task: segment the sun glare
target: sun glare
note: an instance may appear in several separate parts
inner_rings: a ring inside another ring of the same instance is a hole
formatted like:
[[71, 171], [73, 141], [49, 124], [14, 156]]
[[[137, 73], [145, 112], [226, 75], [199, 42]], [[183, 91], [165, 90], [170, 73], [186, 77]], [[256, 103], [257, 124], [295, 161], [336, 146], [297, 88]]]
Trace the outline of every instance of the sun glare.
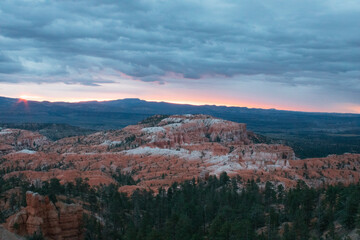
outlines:
[[19, 98], [17, 102], [18, 103], [25, 103], [23, 104], [27, 105], [27, 102], [28, 100], [24, 98]]
[[29, 96], [25, 96], [24, 95], [20, 96], [17, 102], [17, 105], [23, 105], [25, 108], [26, 113], [28, 110], [29, 112], [28, 97]]
[[22, 95], [18, 98], [25, 100], [37, 100], [41, 99], [41, 97], [35, 96], [26, 95]]

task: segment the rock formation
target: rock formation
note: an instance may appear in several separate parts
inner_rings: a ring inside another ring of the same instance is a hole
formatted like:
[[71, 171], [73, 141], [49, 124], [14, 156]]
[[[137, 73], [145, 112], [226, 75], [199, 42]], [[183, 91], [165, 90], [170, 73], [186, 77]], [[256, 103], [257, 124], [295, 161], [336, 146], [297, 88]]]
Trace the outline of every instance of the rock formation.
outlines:
[[63, 202], [52, 203], [47, 196], [42, 196], [37, 193], [27, 192], [26, 197], [27, 206], [17, 213], [7, 219], [6, 227], [12, 232], [22, 235], [32, 235], [36, 232], [38, 233], [41, 231], [43, 235], [49, 239], [58, 240], [73, 240], [82, 239], [82, 234], [81, 230], [83, 209], [78, 205], [61, 203]]
[[50, 141], [44, 136], [38, 133], [25, 130], [13, 129], [0, 129], [0, 156], [8, 153], [12, 151], [21, 151], [25, 153], [32, 153], [37, 150], [42, 146], [50, 143]]
[[276, 144], [255, 143], [256, 135], [246, 130], [246, 125], [228, 121], [204, 115], [176, 115], [168, 117], [155, 116], [151, 120], [119, 130], [98, 132], [91, 135], [65, 138], [52, 143], [37, 133], [23, 132], [17, 137], [16, 144], [11, 141], [15, 141], [13, 130], [4, 129], [0, 135], [0, 145], [5, 150], [0, 163], [0, 169], [9, 170], [5, 177], [22, 175], [32, 181], [45, 181], [55, 177], [60, 179], [62, 183], [69, 181], [73, 181], [78, 177], [89, 179], [89, 185], [108, 184], [116, 181], [111, 176], [119, 170], [125, 173], [131, 173], [134, 179], [139, 181], [136, 187], [123, 187], [119, 190], [128, 191], [137, 187], [156, 190], [160, 186], [167, 187], [173, 183], [199, 177], [206, 178], [210, 175], [218, 175], [225, 170], [230, 176], [240, 175], [244, 180], [251, 179], [259, 179], [263, 181], [273, 181], [289, 186], [295, 185], [298, 180], [304, 180], [308, 185], [317, 186], [339, 182], [349, 183], [359, 181], [360, 175], [360, 154], [347, 154], [322, 158], [298, 160], [290, 147]]

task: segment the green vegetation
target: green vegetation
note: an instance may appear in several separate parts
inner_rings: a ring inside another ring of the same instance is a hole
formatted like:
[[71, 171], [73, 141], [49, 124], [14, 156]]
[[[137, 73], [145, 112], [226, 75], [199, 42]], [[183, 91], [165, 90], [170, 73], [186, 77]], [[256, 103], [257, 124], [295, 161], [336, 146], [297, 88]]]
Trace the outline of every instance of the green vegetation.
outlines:
[[157, 125], [157, 124], [161, 122], [161, 120], [162, 120], [170, 116], [171, 115], [155, 115], [148, 117], [141, 121], [140, 124], [144, 124], [148, 125], [152, 127]]
[[[76, 179], [75, 183], [68, 183], [62, 186], [57, 179], [52, 179], [40, 188], [15, 178], [7, 180], [0, 178], [0, 194], [11, 188], [20, 187], [23, 194], [28, 190], [34, 191], [44, 195], [49, 195], [52, 201], [56, 201], [56, 195], [66, 195], [68, 203], [80, 200], [84, 203], [83, 207], [91, 213], [84, 215], [85, 239], [183, 239], [212, 239], [216, 240], [245, 239], [271, 239], [275, 240], [300, 239], [344, 239], [345, 235], [352, 230], [360, 227], [360, 183], [347, 186], [340, 185], [317, 189], [310, 188], [303, 182], [298, 182], [297, 187], [285, 191], [282, 185], [275, 186], [268, 181], [261, 189], [255, 181], [242, 182], [241, 177], [231, 179], [224, 173], [218, 178], [212, 176], [206, 181], [187, 181], [180, 184], [174, 183], [169, 189], [159, 189], [158, 195], [152, 192], [136, 190], [130, 197], [117, 191], [119, 186], [128, 183], [132, 184], [136, 182], [129, 176], [117, 176], [119, 183], [105, 186], [90, 187], [86, 180]], [[341, 224], [342, 233], [334, 227]]]
[[[292, 147], [297, 157], [302, 158], [306, 158], [325, 157], [331, 154], [338, 154], [338, 155], [346, 153], [360, 153], [360, 135], [333, 135], [325, 133], [317, 132], [296, 132], [298, 133], [286, 134], [267, 134], [268, 137], [272, 137], [274, 139], [270, 143], [281, 143]], [[283, 139], [281, 140], [274, 140], [276, 139]]]
[[44, 238], [41, 232], [39, 233], [35, 232], [32, 236], [29, 236], [25, 239], [28, 240], [44, 240]]

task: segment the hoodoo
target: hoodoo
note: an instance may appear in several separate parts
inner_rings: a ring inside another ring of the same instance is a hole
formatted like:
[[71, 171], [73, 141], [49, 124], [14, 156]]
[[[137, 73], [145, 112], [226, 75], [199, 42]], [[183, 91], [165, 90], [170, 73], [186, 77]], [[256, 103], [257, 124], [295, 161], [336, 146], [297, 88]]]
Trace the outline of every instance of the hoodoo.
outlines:
[[[17, 170], [6, 173], [5, 178], [21, 175], [32, 181], [45, 181], [55, 177], [59, 178], [62, 183], [75, 180], [80, 177], [88, 180], [90, 185], [107, 184], [115, 182], [113, 176], [116, 172], [131, 173], [139, 188], [156, 190], [160, 187], [168, 187], [174, 182], [179, 182], [189, 179], [201, 177], [204, 172], [210, 175], [219, 175], [223, 172], [227, 172], [231, 176], [240, 175], [244, 180], [251, 179], [258, 179], [262, 181], [270, 181], [283, 184], [287, 186], [294, 186], [299, 179], [303, 180], [310, 186], [317, 186], [339, 182], [347, 183], [359, 181], [360, 173], [353, 169], [360, 169], [360, 155], [354, 154], [334, 155], [323, 158], [298, 160], [290, 147], [278, 144], [271, 144], [261, 143], [255, 134], [246, 130], [246, 125], [220, 119], [205, 115], [189, 115], [154, 116], [136, 125], [132, 125], [120, 130], [104, 131], [85, 136], [71, 137], [52, 142], [39, 134], [26, 131], [18, 131], [16, 145], [11, 145], [10, 139], [14, 140], [13, 129], [5, 129], [0, 132], [0, 146], [8, 146], [6, 151], [1, 152], [3, 160], [0, 168]], [[136, 189], [132, 186], [120, 189]]]

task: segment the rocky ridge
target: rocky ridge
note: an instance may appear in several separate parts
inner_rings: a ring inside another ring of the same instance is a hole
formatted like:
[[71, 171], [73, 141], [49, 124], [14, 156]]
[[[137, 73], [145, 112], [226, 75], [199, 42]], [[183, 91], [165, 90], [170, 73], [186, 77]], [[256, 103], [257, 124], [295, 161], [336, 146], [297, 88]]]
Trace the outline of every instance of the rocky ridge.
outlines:
[[125, 173], [131, 173], [134, 179], [139, 181], [136, 186], [122, 186], [119, 191], [127, 191], [137, 188], [151, 189], [155, 190], [159, 187], [166, 187], [175, 182], [200, 177], [205, 178], [210, 175], [218, 175], [224, 171], [233, 176], [239, 175], [245, 181], [249, 179], [258, 179], [262, 181], [271, 181], [290, 186], [296, 185], [297, 180], [304, 180], [309, 186], [317, 186], [339, 182], [347, 183], [359, 181], [360, 177], [360, 154], [348, 154], [323, 158], [298, 160], [290, 147], [278, 144], [255, 143], [253, 140], [256, 135], [246, 130], [246, 125], [215, 118], [205, 115], [174, 115], [172, 116], [155, 116], [137, 125], [132, 125], [120, 130], [97, 132], [91, 135], [66, 138], [53, 142], [48, 140], [40, 134], [22, 130], [22, 134], [17, 137], [15, 142], [23, 144], [14, 144], [13, 129], [4, 129], [0, 131], [0, 144], [5, 150], [0, 152], [0, 168], [7, 172], [6, 177], [22, 175], [32, 181], [45, 181], [55, 177], [59, 178], [61, 182], [72, 181], [78, 177], [87, 178], [90, 185], [107, 184], [115, 182], [113, 175], [118, 171]]
[[26, 153], [34, 152], [28, 149], [37, 150], [42, 147], [40, 146], [46, 145], [50, 143], [48, 139], [44, 136], [38, 133], [25, 130], [15, 129], [0, 129], [0, 156], [11, 152], [18, 151]]
[[17, 213], [7, 219], [6, 228], [15, 233], [25, 236], [33, 235], [35, 232], [40, 233], [40, 232], [49, 239], [56, 240], [73, 240], [82, 239], [82, 233], [81, 228], [83, 211], [80, 205], [72, 204], [67, 204], [60, 202], [54, 203], [50, 201], [48, 197], [39, 195], [40, 194], [28, 191], [26, 194], [26, 199], [27, 207], [24, 208]]

